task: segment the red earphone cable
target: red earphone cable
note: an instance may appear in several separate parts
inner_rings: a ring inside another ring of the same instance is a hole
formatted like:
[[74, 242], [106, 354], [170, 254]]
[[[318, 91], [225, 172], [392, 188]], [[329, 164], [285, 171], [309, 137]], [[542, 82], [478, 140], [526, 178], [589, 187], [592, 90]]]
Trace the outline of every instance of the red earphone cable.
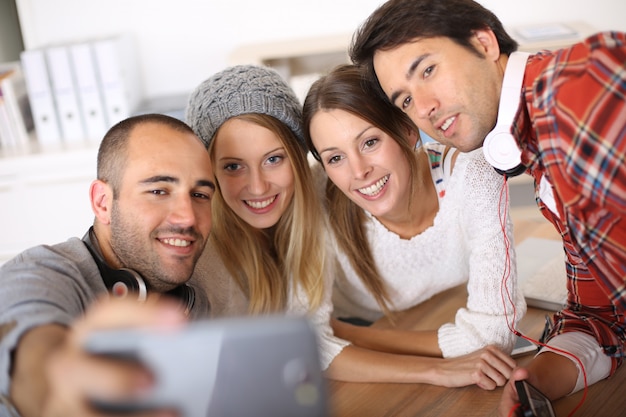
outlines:
[[[498, 213], [501, 229], [503, 233], [506, 253], [501, 290], [501, 294], [507, 326], [512, 333], [542, 347], [547, 347], [554, 351], [568, 356], [574, 359], [578, 364], [583, 375], [584, 387], [582, 398], [575, 408], [567, 416], [572, 417], [582, 405], [586, 398], [588, 390], [587, 377], [585, 369], [582, 362], [577, 356], [572, 353], [546, 344], [526, 336], [516, 329], [514, 325], [516, 321], [516, 307], [508, 288], [507, 284], [510, 277], [511, 270], [510, 247], [511, 242], [508, 238], [506, 231], [506, 220], [508, 216], [509, 196], [507, 177], [504, 176], [503, 186], [500, 192]], [[512, 311], [512, 321], [509, 323], [507, 311], [507, 301], [511, 305]], [[519, 406], [519, 402], [509, 411], [509, 416], [513, 416]], [[504, 214], [500, 209], [503, 205], [503, 196], [504, 198]]]
[[508, 417], [514, 417], [515, 415], [516, 410], [520, 407], [520, 403], [518, 403], [514, 405], [509, 412]]

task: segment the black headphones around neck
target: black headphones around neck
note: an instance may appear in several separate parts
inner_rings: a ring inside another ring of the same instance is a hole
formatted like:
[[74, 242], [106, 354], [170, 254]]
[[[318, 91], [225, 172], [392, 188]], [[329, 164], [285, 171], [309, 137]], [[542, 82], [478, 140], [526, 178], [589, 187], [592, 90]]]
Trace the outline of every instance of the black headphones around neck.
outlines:
[[530, 53], [522, 52], [514, 52], [509, 56], [505, 72], [501, 93], [496, 126], [486, 137], [483, 144], [483, 151], [486, 159], [494, 168], [497, 172], [508, 177], [518, 176], [527, 169], [521, 162], [521, 151], [516, 140], [511, 133], [511, 128], [519, 107], [521, 90], [527, 60]]
[[[144, 301], [147, 297], [148, 290], [144, 278], [137, 272], [128, 268], [115, 269], [110, 267], [103, 258], [93, 227], [92, 226], [82, 239], [97, 265], [104, 283], [110, 294], [114, 297], [123, 298], [129, 296], [135, 296], [138, 301]], [[193, 288], [186, 284], [183, 284], [166, 293], [181, 301], [187, 315], [195, 303], [195, 293]]]

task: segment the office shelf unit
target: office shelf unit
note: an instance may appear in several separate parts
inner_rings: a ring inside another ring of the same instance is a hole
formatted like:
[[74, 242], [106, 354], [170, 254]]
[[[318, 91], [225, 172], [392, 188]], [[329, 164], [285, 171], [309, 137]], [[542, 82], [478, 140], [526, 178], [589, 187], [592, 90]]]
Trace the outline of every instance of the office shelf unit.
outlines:
[[96, 162], [97, 148], [93, 145], [60, 150], [0, 157], [0, 227], [3, 231], [0, 238], [0, 265], [26, 248], [42, 243], [49, 244], [61, 242], [73, 236], [81, 237], [93, 221], [89, 198], [89, 185], [96, 175]]

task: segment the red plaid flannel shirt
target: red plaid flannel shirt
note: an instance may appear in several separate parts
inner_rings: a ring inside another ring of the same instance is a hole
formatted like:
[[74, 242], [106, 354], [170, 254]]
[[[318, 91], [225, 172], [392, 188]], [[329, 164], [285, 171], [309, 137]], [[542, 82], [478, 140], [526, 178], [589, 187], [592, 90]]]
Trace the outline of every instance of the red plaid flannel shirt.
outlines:
[[[607, 355], [613, 357], [613, 373], [623, 360], [626, 348], [626, 47], [626, 33], [608, 32], [597, 34], [567, 49], [536, 54], [529, 59], [524, 78], [523, 105], [513, 130], [523, 150], [522, 158], [535, 180], [538, 204], [545, 217], [552, 222], [562, 235], [567, 258], [568, 292], [567, 306], [555, 315], [555, 326], [552, 335], [570, 331], [582, 331], [596, 337]], [[552, 185], [559, 216], [551, 212], [539, 198], [539, 182], [544, 174]]]

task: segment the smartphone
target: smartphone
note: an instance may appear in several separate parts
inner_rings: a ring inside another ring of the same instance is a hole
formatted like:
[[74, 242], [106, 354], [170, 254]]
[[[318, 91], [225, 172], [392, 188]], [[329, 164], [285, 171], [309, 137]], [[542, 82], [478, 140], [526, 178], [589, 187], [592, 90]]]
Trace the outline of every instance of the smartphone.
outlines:
[[550, 400], [539, 390], [524, 380], [515, 381], [515, 384], [520, 403], [521, 416], [526, 417], [556, 417]]
[[155, 381], [154, 387], [134, 400], [119, 402], [108, 402], [93, 398], [90, 403], [101, 412], [117, 413], [143, 412], [160, 409], [176, 410], [184, 417], [226, 416], [247, 417], [328, 417], [328, 397], [320, 363], [315, 330], [305, 317], [259, 316], [257, 317], [225, 318], [193, 322], [182, 328], [170, 331], [151, 329], [130, 329], [102, 330], [91, 334], [85, 343], [86, 350], [92, 354], [117, 359], [134, 361], [142, 364], [152, 371]]

